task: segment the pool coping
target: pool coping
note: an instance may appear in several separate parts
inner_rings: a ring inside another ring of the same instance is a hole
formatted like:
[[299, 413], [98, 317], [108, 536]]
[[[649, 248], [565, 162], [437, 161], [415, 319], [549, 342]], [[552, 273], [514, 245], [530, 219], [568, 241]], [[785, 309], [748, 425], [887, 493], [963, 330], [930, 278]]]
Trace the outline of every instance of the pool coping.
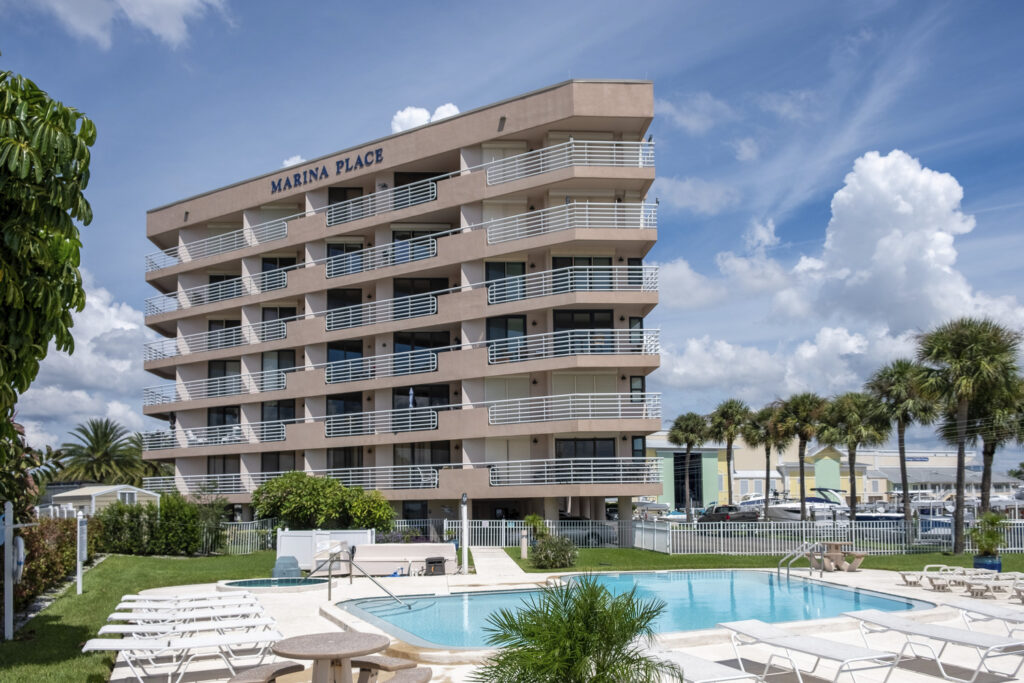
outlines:
[[[320, 615], [345, 630], [355, 630], [385, 635], [393, 642], [386, 651], [389, 655], [413, 660], [425, 664], [450, 665], [480, 665], [496, 652], [496, 648], [450, 648], [421, 646], [398, 638], [393, 634], [329, 601], [321, 605], [319, 611]], [[549, 579], [592, 574], [624, 574], [721, 571], [772, 572], [777, 570], [764, 568], [740, 568], [736, 569], [694, 569], [582, 572], [578, 571], [531, 575], [535, 580], [525, 581], [517, 580], [465, 585], [459, 586], [459, 591], [424, 593], [420, 591], [404, 595], [396, 591], [398, 597], [458, 595], [475, 592], [505, 592], [535, 590], [544, 586]], [[843, 589], [859, 591], [893, 599], [923, 603], [930, 606], [918, 606], [905, 611], [920, 621], [940, 621], [960, 612], [931, 600], [847, 584], [821, 577], [800, 576], [795, 578], [807, 579]], [[655, 634], [654, 641], [657, 646], [668, 649], [730, 643], [731, 639], [728, 630], [716, 627]], [[777, 623], [795, 633], [819, 634], [823, 631], [855, 631], [859, 628], [855, 620], [841, 616]]]
[[[272, 586], [244, 586], [228, 585], [232, 582], [250, 580], [268, 580], [272, 577], [267, 577], [264, 579], [229, 579], [221, 580], [216, 583], [216, 590], [219, 592], [230, 592], [245, 591], [256, 594], [265, 593], [298, 593], [316, 590], [322, 590], [326, 588], [326, 580], [302, 585]], [[332, 585], [337, 586], [337, 577]]]

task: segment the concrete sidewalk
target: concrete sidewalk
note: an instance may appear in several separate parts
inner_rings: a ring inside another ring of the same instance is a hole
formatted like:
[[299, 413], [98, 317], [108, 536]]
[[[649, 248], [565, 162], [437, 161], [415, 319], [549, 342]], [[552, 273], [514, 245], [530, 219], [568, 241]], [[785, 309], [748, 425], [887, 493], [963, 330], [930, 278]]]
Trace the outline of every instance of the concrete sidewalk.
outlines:
[[504, 577], [525, 576], [526, 572], [521, 569], [517, 563], [510, 558], [503, 548], [483, 547], [470, 547], [477, 577]]

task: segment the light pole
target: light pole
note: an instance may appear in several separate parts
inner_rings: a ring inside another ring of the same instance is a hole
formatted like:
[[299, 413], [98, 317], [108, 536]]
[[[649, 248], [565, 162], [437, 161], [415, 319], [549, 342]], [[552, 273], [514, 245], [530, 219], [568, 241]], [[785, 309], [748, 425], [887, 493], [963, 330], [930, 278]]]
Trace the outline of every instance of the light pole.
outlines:
[[462, 551], [462, 565], [461, 574], [468, 575], [469, 530], [468, 511], [468, 497], [466, 493], [462, 493], [461, 498], [462, 543], [461, 541]]

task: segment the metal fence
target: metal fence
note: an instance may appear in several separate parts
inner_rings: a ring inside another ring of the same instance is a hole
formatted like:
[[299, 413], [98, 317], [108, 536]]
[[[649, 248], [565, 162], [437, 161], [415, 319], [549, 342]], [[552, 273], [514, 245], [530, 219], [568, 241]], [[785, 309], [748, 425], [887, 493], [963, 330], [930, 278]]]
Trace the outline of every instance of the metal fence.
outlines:
[[204, 554], [220, 553], [232, 555], [242, 555], [264, 550], [270, 550], [276, 548], [276, 519], [261, 519], [247, 522], [224, 522], [217, 526], [206, 526], [203, 530], [200, 552]]

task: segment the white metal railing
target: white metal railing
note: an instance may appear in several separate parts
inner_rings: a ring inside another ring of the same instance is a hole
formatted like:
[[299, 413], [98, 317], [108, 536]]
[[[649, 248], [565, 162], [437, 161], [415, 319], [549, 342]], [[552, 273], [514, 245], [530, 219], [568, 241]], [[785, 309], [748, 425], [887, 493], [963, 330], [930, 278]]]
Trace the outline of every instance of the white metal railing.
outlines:
[[144, 361], [157, 360], [190, 354], [282, 339], [286, 337], [288, 319], [278, 319], [247, 325], [149, 342], [144, 345]]
[[589, 419], [661, 419], [661, 402], [659, 393], [639, 393], [612, 393], [570, 394], [495, 401], [488, 406], [488, 419], [490, 425]]
[[373, 270], [434, 257], [437, 253], [437, 239], [431, 235], [405, 240], [401, 240], [342, 254], [332, 257], [326, 261], [326, 278], [333, 278]]
[[148, 451], [172, 448], [195, 448], [239, 444], [250, 444], [281, 441], [285, 440], [287, 424], [296, 420], [273, 421], [224, 425], [183, 429], [179, 428], [146, 432], [142, 433], [143, 450]]
[[597, 484], [622, 483], [655, 484], [661, 482], [660, 467], [656, 459], [610, 458], [575, 458], [510, 461], [489, 465], [490, 486], [524, 486], [562, 484]]
[[578, 329], [488, 341], [488, 364], [498, 364], [564, 356], [577, 355], [637, 354], [649, 355], [658, 354], [660, 349], [660, 331], [656, 329], [644, 330], [616, 329]]
[[654, 167], [654, 142], [597, 141], [570, 140], [564, 143], [495, 161], [486, 166], [487, 185], [494, 185], [573, 166]]
[[239, 249], [285, 238], [287, 234], [287, 222], [284, 218], [272, 221], [187, 243], [161, 251], [148, 254], [145, 258], [147, 272]]
[[435, 200], [437, 196], [436, 182], [432, 180], [424, 180], [380, 191], [341, 202], [328, 207], [326, 213], [326, 223], [328, 227], [353, 221], [363, 218], [401, 209]]
[[252, 275], [243, 276], [152, 297], [146, 299], [144, 314], [148, 316], [175, 311], [183, 309], [284, 288], [287, 287], [287, 274], [289, 269], [276, 269]]
[[438, 366], [437, 353], [432, 350], [417, 350], [393, 354], [351, 359], [330, 363], [325, 366], [325, 379], [327, 384], [361, 381], [380, 378], [423, 373], [436, 371]]
[[[320, 476], [339, 480], [344, 486], [380, 490], [411, 489], [432, 489], [438, 486], [438, 468], [427, 466], [380, 466], [337, 469], [309, 470], [304, 472], [311, 476]], [[250, 493], [264, 483], [288, 473], [283, 471], [276, 472], [240, 473], [231, 474], [148, 477], [143, 479], [143, 487], [154, 492], [170, 492], [177, 491], [183, 494], [211, 493], [232, 494]]]
[[148, 387], [143, 389], [143, 405], [148, 406], [190, 400], [197, 400], [243, 394], [250, 394], [281, 390], [286, 387], [286, 372], [279, 370], [271, 370], [258, 373], [229, 375], [186, 382]]
[[333, 309], [326, 312], [326, 330], [331, 331], [431, 315], [437, 313], [437, 297], [433, 292], [417, 295], [372, 302]]
[[428, 430], [435, 430], [438, 425], [437, 411], [432, 408], [407, 408], [402, 409], [362, 412], [328, 416], [325, 419], [325, 436], [329, 438], [349, 436], [355, 436]]
[[628, 229], [657, 228], [656, 205], [647, 203], [602, 203], [574, 202], [504, 218], [496, 219], [480, 225], [486, 229], [488, 244], [495, 244], [575, 228], [612, 229]]
[[574, 266], [493, 280], [487, 283], [488, 303], [494, 304], [565, 293], [584, 291], [658, 291], [658, 266]]

